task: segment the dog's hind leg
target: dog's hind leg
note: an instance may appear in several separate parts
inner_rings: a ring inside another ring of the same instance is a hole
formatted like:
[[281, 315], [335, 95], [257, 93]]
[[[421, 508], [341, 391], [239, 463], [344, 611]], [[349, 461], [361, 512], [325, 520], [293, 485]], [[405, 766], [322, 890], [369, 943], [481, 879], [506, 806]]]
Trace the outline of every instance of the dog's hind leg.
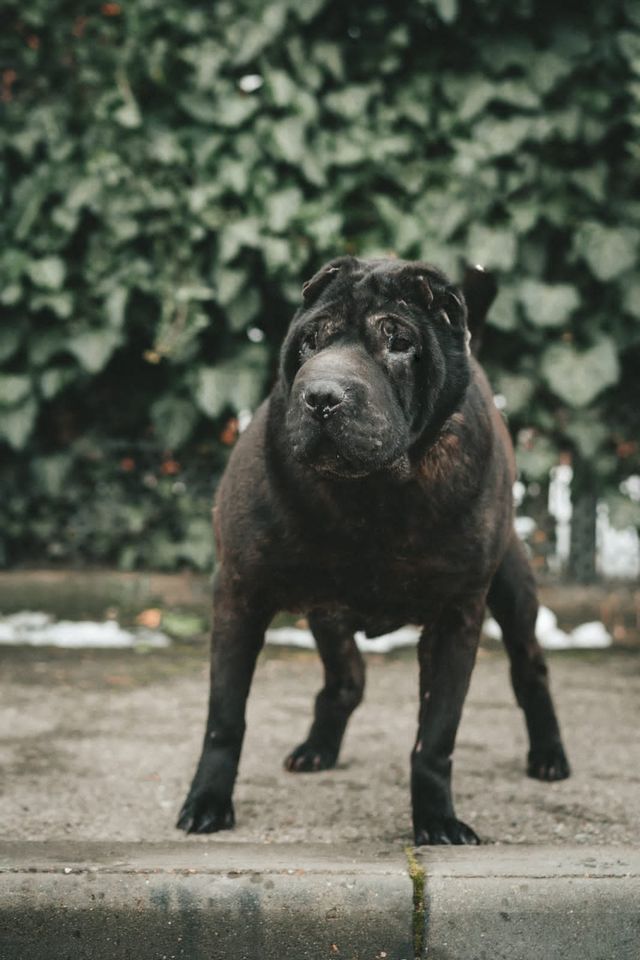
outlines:
[[504, 643], [510, 659], [512, 684], [518, 704], [524, 712], [530, 743], [527, 765], [527, 775], [542, 780], [560, 780], [569, 776], [570, 770], [562, 743], [557, 719], [548, 684], [548, 670], [543, 653], [535, 634], [538, 605], [535, 580], [523, 546], [514, 533], [510, 544], [492, 582], [488, 596], [488, 605], [502, 630]]
[[324, 668], [324, 685], [317, 695], [315, 703], [314, 718], [307, 739], [290, 753], [285, 760], [285, 768], [293, 772], [317, 771], [335, 766], [349, 716], [362, 700], [365, 680], [365, 665], [353, 635], [353, 625], [346, 616], [315, 610], [308, 618]]

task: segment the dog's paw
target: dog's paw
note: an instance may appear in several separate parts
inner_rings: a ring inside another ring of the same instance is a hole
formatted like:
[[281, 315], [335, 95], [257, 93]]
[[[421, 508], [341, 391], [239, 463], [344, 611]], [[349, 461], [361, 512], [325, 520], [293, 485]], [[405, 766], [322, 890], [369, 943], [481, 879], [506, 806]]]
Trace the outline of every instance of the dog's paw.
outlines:
[[188, 796], [180, 812], [176, 825], [178, 829], [184, 830], [187, 834], [196, 833], [201, 834], [210, 833], [233, 828], [235, 824], [233, 805], [230, 801], [222, 802], [219, 799], [206, 794], [193, 793]]
[[337, 757], [336, 753], [326, 748], [319, 747], [306, 742], [294, 749], [286, 758], [284, 762], [285, 769], [291, 772], [315, 772], [335, 767]]
[[430, 845], [477, 845], [481, 842], [477, 835], [469, 826], [453, 817], [434, 818], [424, 822], [421, 826], [415, 829], [415, 846]]
[[563, 748], [562, 744], [558, 742], [541, 749], [530, 750], [527, 760], [527, 776], [544, 781], [556, 781], [564, 779], [570, 776], [570, 766]]

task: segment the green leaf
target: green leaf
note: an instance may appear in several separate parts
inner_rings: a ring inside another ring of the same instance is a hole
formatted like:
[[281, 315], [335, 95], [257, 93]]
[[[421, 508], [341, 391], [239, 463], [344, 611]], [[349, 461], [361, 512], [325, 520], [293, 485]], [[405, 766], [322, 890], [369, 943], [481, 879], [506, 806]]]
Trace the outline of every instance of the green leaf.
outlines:
[[27, 268], [29, 261], [29, 257], [23, 250], [16, 248], [10, 249], [4, 251], [0, 256], [0, 272], [3, 282], [18, 282]]
[[93, 207], [101, 191], [101, 185], [99, 179], [92, 177], [84, 177], [71, 188], [64, 201], [66, 207], [73, 211], [78, 211], [84, 207]]
[[1, 290], [0, 295], [0, 303], [7, 306], [12, 306], [18, 304], [22, 296], [22, 286], [18, 283], [10, 283]]
[[458, 0], [433, 0], [433, 4], [441, 20], [448, 24], [452, 23], [456, 18], [458, 14]]
[[517, 244], [515, 236], [508, 230], [496, 228], [489, 228], [474, 224], [471, 228], [467, 245], [468, 257], [471, 262], [481, 264], [486, 267], [506, 270], [510, 270], [514, 266], [517, 252]]
[[586, 407], [605, 389], [617, 381], [619, 374], [619, 366], [616, 350], [611, 339], [602, 337], [595, 345], [586, 350], [577, 350], [568, 343], [561, 343], [550, 346], [543, 355], [541, 368], [543, 376], [554, 393], [568, 405], [575, 408]]
[[[534, 118], [522, 117], [515, 117], [508, 120], [482, 120], [476, 124], [473, 130], [474, 135], [472, 145], [477, 147], [485, 158], [492, 159], [513, 154], [527, 139], [539, 139], [539, 132], [537, 124]], [[464, 142], [461, 149], [468, 150], [469, 146]]]
[[199, 42], [183, 46], [179, 55], [195, 69], [195, 86], [199, 89], [213, 89], [221, 71], [229, 56], [221, 43], [206, 37]]
[[68, 339], [65, 332], [59, 328], [43, 330], [37, 337], [33, 337], [28, 340], [28, 349], [30, 362], [35, 366], [40, 366], [46, 364], [55, 354], [67, 352], [68, 348]]
[[281, 70], [270, 70], [266, 71], [265, 77], [274, 104], [279, 107], [289, 107], [296, 101], [297, 91], [297, 86], [294, 80], [290, 74]]
[[625, 283], [623, 293], [623, 301], [625, 310], [638, 319], [640, 319], [640, 279], [631, 279], [629, 282]]
[[218, 104], [213, 96], [199, 93], [191, 93], [187, 92], [179, 95], [177, 99], [180, 104], [189, 116], [203, 124], [207, 125], [216, 123], [218, 116]]
[[54, 256], [48, 256], [38, 260], [33, 260], [28, 264], [27, 271], [30, 278], [35, 285], [45, 289], [54, 290], [59, 290], [63, 285], [66, 273], [66, 269], [64, 261], [60, 257]]
[[65, 292], [46, 294], [37, 294], [30, 298], [30, 306], [33, 311], [47, 309], [60, 318], [67, 319], [71, 316], [74, 304], [72, 294], [66, 291]]
[[223, 362], [214, 367], [203, 367], [198, 371], [194, 395], [200, 409], [211, 418], [219, 416], [226, 407], [230, 406], [237, 411], [254, 409], [262, 397], [267, 363], [267, 352], [261, 345], [253, 344], [244, 347], [231, 359]]
[[518, 302], [518, 291], [508, 287], [499, 288], [496, 301], [489, 311], [487, 322], [492, 326], [505, 331], [517, 330], [519, 321], [517, 306]]
[[330, 110], [347, 120], [362, 120], [373, 92], [372, 87], [365, 85], [356, 85], [352, 84], [339, 91], [327, 95], [324, 100], [325, 106]]
[[298, 18], [304, 23], [310, 22], [327, 4], [327, 0], [297, 0], [292, 6], [292, 8]]
[[236, 299], [247, 283], [247, 276], [244, 270], [220, 267], [216, 272], [216, 294], [217, 300], [221, 305], [226, 306]]
[[334, 80], [342, 81], [344, 76], [344, 66], [341, 47], [335, 43], [330, 43], [319, 40], [314, 44], [313, 51], [313, 55], [315, 62], [324, 68]]
[[7, 323], [0, 325], [0, 363], [12, 357], [17, 351], [23, 342], [24, 336], [24, 328], [22, 323], [15, 322], [11, 325]]
[[308, 148], [306, 140], [306, 125], [303, 121], [295, 117], [291, 117], [278, 122], [273, 126], [272, 135], [278, 151], [282, 158], [294, 165], [302, 161]]
[[520, 412], [528, 405], [535, 390], [535, 382], [533, 377], [515, 374], [511, 374], [503, 373], [498, 376], [496, 382], [497, 392], [503, 394], [507, 402], [506, 412], [508, 416]]
[[75, 380], [77, 376], [76, 371], [70, 367], [52, 367], [42, 373], [39, 380], [39, 384], [41, 392], [45, 399], [50, 399]]
[[19, 406], [3, 412], [0, 418], [0, 439], [4, 439], [8, 444], [16, 450], [23, 450], [33, 430], [38, 410], [38, 405], [34, 400], [30, 399]]
[[53, 456], [35, 458], [32, 463], [32, 469], [35, 481], [42, 492], [47, 496], [53, 498], [59, 497], [64, 490], [73, 462], [72, 457], [67, 454], [58, 454]]
[[247, 286], [226, 306], [225, 310], [229, 323], [230, 328], [235, 332], [243, 331], [257, 315], [261, 304], [261, 299], [259, 291], [255, 287]]
[[236, 65], [244, 65], [255, 59], [282, 31], [286, 21], [287, 13], [287, 5], [282, 2], [271, 1], [267, 4], [261, 4], [259, 8], [261, 14], [252, 22], [239, 22], [240, 31], [240, 42], [239, 47], [233, 59]]
[[594, 221], [588, 221], [581, 225], [574, 238], [574, 250], [587, 261], [594, 275], [601, 281], [608, 281], [622, 274], [637, 263], [640, 238], [640, 231], [630, 228], [611, 228]]
[[520, 299], [531, 322], [539, 327], [558, 327], [564, 325], [580, 303], [580, 298], [578, 292], [573, 286], [566, 284], [549, 285], [533, 280], [528, 280], [522, 283], [520, 293]]
[[247, 218], [230, 223], [220, 231], [220, 238], [219, 259], [225, 264], [232, 260], [243, 247], [255, 249], [260, 246], [261, 239], [259, 222], [256, 218], [248, 217]]
[[121, 328], [124, 322], [126, 307], [129, 295], [129, 290], [125, 287], [117, 286], [108, 295], [105, 301], [105, 313], [108, 321], [111, 326], [117, 329]]
[[566, 424], [566, 433], [575, 444], [580, 454], [587, 460], [591, 460], [600, 453], [603, 446], [610, 438], [610, 432], [607, 426], [585, 413], [574, 413]]
[[296, 187], [290, 187], [271, 194], [267, 199], [265, 212], [269, 230], [275, 233], [279, 233], [287, 229], [294, 218], [299, 214], [303, 198], [300, 190]]
[[220, 126], [227, 128], [234, 129], [241, 126], [257, 111], [259, 104], [258, 99], [252, 95], [236, 94], [237, 95], [225, 96], [217, 108], [216, 113], [215, 123]]
[[156, 434], [163, 444], [168, 450], [175, 451], [190, 438], [198, 418], [198, 412], [193, 403], [183, 399], [168, 394], [162, 396], [152, 405], [151, 416]]
[[480, 114], [491, 100], [494, 94], [495, 85], [484, 81], [479, 77], [474, 77], [470, 84], [466, 94], [459, 105], [458, 116], [461, 120], [467, 121]]
[[266, 264], [269, 271], [274, 272], [289, 264], [292, 258], [289, 242], [283, 238], [266, 236], [264, 237], [262, 246]]
[[211, 287], [203, 285], [191, 284], [187, 284], [177, 288], [174, 295], [176, 303], [204, 302], [214, 300], [215, 298], [215, 290]]
[[[161, 628], [172, 636], [182, 639], [189, 639], [202, 633], [206, 628], [205, 620], [196, 614], [169, 610], [162, 613]], [[213, 534], [211, 524], [203, 520], [195, 520], [190, 522], [187, 529], [187, 536], [184, 542], [180, 545], [181, 553], [191, 559], [185, 551], [191, 543], [208, 542], [208, 551], [207, 560], [211, 561]], [[199, 559], [204, 559], [204, 552], [198, 552]]]
[[23, 241], [29, 238], [43, 206], [51, 189], [51, 185], [46, 178], [30, 178], [24, 180], [15, 191], [14, 197], [20, 211], [20, 216], [15, 228], [15, 238], [19, 241]]
[[11, 407], [21, 403], [31, 394], [32, 388], [31, 378], [25, 375], [11, 374], [0, 374], [0, 405], [4, 407]]
[[121, 341], [121, 335], [119, 331], [106, 328], [87, 330], [72, 337], [68, 344], [68, 351], [75, 355], [84, 369], [88, 372], [94, 374], [102, 370]]
[[337, 213], [327, 213], [326, 215], [315, 218], [307, 225], [307, 232], [317, 243], [320, 248], [328, 249], [338, 241], [342, 229], [343, 221], [341, 214]]
[[568, 57], [560, 55], [552, 50], [542, 50], [527, 61], [527, 74], [536, 90], [543, 94], [547, 94], [557, 86], [573, 70], [573, 64]]
[[142, 118], [139, 107], [134, 99], [129, 99], [114, 111], [114, 119], [122, 126], [129, 129], [134, 129], [140, 127], [142, 123]]
[[545, 435], [536, 434], [525, 443], [519, 442], [516, 448], [516, 459], [519, 468], [528, 480], [547, 480], [551, 469], [558, 461], [558, 452], [549, 439]]
[[623, 31], [617, 34], [618, 45], [623, 55], [628, 61], [630, 66], [636, 74], [640, 74], [640, 37], [637, 31]]

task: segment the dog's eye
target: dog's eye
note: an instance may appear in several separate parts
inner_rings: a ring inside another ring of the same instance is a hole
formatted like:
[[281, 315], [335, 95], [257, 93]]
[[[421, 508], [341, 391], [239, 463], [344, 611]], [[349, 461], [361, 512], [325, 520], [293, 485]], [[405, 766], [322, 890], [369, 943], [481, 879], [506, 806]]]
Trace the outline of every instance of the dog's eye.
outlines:
[[382, 324], [382, 331], [387, 341], [387, 347], [391, 352], [400, 353], [405, 353], [412, 349], [414, 344], [412, 340], [400, 325], [391, 320], [384, 320]]
[[316, 350], [317, 346], [317, 331], [308, 331], [303, 336], [300, 342], [300, 352], [302, 356], [308, 355]]

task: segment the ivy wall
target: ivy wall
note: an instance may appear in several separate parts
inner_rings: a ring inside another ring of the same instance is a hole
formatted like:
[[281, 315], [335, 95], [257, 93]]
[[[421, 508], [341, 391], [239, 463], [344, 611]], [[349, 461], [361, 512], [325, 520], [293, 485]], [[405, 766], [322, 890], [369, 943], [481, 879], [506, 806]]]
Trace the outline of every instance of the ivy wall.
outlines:
[[62, 0], [5, 1], [1, 45], [0, 450], [3, 495], [0, 510], [3, 564], [92, 563], [169, 568], [210, 564], [209, 508], [212, 489], [237, 434], [239, 413], [254, 409], [273, 377], [277, 347], [299, 298], [300, 285], [324, 260], [345, 252], [427, 258], [455, 275], [466, 258], [496, 270], [501, 287], [483, 354], [497, 392], [504, 395], [525, 481], [540, 482], [560, 457], [573, 459], [578, 484], [608, 495], [618, 518], [635, 522], [638, 505], [619, 488], [627, 476], [639, 472], [640, 347], [640, 5], [632, 0], [580, 5], [520, 0], [403, 0], [349, 4], [339, 0], [238, 0], [207, 3], [149, 0], [84, 4]]

